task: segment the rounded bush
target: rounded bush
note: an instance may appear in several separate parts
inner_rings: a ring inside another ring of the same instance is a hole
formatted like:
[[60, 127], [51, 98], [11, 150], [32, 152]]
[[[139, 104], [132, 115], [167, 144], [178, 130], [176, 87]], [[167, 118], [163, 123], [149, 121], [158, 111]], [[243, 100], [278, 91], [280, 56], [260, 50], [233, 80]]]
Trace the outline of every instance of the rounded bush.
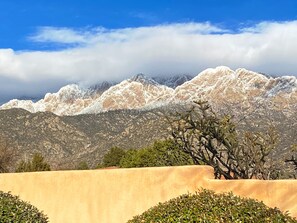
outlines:
[[253, 199], [243, 198], [233, 195], [232, 193], [216, 194], [212, 191], [203, 189], [194, 194], [187, 194], [158, 205], [148, 210], [142, 214], [133, 218], [127, 222], [129, 223], [196, 223], [200, 222], [207, 223], [215, 222], [224, 223], [231, 223], [240, 222], [251, 223], [258, 222], [256, 223], [269, 222], [284, 222], [288, 223], [293, 222], [297, 223], [297, 220], [291, 217], [286, 213], [282, 213], [278, 208], [269, 208], [262, 202], [257, 201]]
[[35, 207], [21, 200], [16, 196], [14, 196], [9, 193], [5, 193], [1, 191], [0, 192], [0, 222], [6, 223], [19, 222], [23, 222], [46, 223], [48, 222], [48, 218], [41, 212]]

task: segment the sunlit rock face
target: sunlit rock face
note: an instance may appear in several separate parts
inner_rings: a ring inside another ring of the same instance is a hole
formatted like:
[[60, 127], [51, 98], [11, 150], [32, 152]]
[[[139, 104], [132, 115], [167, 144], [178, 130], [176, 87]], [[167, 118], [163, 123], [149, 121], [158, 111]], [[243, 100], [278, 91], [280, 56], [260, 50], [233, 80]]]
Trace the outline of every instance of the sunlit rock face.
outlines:
[[264, 90], [263, 87], [268, 80], [268, 78], [260, 74], [241, 69], [234, 71], [226, 67], [218, 67], [214, 69], [208, 69], [202, 72], [198, 75], [192, 80], [178, 87], [175, 92], [175, 98], [181, 100], [196, 100], [201, 98], [204, 99], [211, 100], [218, 103], [227, 101], [234, 102], [241, 102], [250, 98], [251, 97], [257, 97], [261, 95]]
[[44, 111], [52, 112], [58, 115], [73, 115], [80, 112], [87, 107], [95, 100], [106, 90], [112, 85], [104, 81], [102, 84], [93, 86], [87, 89], [80, 87], [75, 84], [63, 86], [58, 92], [54, 93], [47, 93], [44, 98], [34, 103], [33, 101], [29, 100], [20, 100], [14, 99], [5, 104], [3, 104], [0, 108], [3, 109], [18, 108], [22, 108], [33, 113], [38, 112], [46, 112]]
[[247, 107], [253, 107], [258, 103], [264, 103], [268, 104], [276, 109], [291, 109], [296, 107], [297, 101], [297, 78], [292, 76], [271, 77], [241, 68], [234, 71], [227, 67], [221, 66], [219, 67], [206, 69], [193, 78], [190, 76], [184, 75], [169, 77], [149, 78], [141, 74], [137, 75], [118, 84], [105, 82], [90, 88], [82, 88], [75, 84], [62, 87], [57, 93], [47, 93], [44, 98], [36, 102], [29, 100], [12, 100], [0, 107], [1, 109], [18, 108], [22, 108], [31, 112], [47, 111], [52, 112], [58, 115], [73, 115], [89, 113], [99, 113], [105, 111], [121, 109], [147, 109], [162, 106], [169, 106], [172, 104], [190, 102], [196, 100], [207, 100], [215, 105], [219, 106], [223, 104], [236, 105]]
[[218, 67], [214, 69], [208, 69], [200, 73], [193, 79], [176, 88], [174, 94], [174, 100], [179, 101], [208, 100], [217, 105], [229, 103], [230, 104], [240, 104], [248, 106], [252, 103], [261, 102], [274, 102], [276, 107], [282, 107], [296, 104], [297, 100], [297, 82], [296, 77], [290, 77], [286, 76], [274, 78], [258, 73], [246, 70], [241, 68], [234, 71], [227, 67]]
[[138, 109], [148, 107], [153, 107], [168, 102], [171, 98], [174, 92], [172, 88], [159, 84], [153, 80], [142, 75], [137, 75], [130, 79], [124, 81], [112, 87], [108, 90], [103, 93], [100, 98], [99, 98], [87, 108], [80, 113], [95, 113], [99, 111], [103, 111], [119, 109]]
[[34, 113], [37, 112], [42, 112], [47, 111], [52, 112], [59, 115], [70, 115], [77, 112], [86, 107], [91, 103], [91, 99], [87, 97], [85, 98], [86, 91], [82, 89], [77, 85], [68, 85], [63, 87], [56, 93], [47, 93], [44, 98], [40, 100], [35, 103], [29, 100], [24, 101], [22, 100], [18, 100], [14, 99], [5, 104], [1, 106], [2, 109], [15, 108], [22, 108], [29, 111]]

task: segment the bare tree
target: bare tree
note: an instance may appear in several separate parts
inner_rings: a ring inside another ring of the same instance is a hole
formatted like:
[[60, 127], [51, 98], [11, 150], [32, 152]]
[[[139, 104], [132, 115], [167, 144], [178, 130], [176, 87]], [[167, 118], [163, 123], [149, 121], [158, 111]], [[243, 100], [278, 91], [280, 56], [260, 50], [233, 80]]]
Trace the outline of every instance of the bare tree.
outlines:
[[[297, 152], [296, 154], [297, 150], [297, 144], [294, 145], [293, 146], [292, 144], [291, 149], [293, 153], [291, 156], [291, 158], [285, 160], [286, 163], [289, 163], [293, 165], [294, 166], [294, 170], [295, 170], [297, 174]], [[297, 175], [295, 175], [295, 179], [297, 176]]]
[[292, 163], [295, 167], [296, 172], [297, 170], [297, 160], [296, 156], [292, 155], [292, 157], [291, 158], [286, 160], [286, 162]]
[[11, 167], [12, 163], [11, 163], [13, 159], [14, 155], [13, 149], [11, 147], [7, 141], [3, 139], [0, 139], [0, 173], [9, 172], [9, 167]]
[[226, 179], [249, 179], [253, 178], [268, 179], [272, 171], [267, 161], [268, 154], [277, 147], [278, 139], [278, 135], [274, 128], [270, 128], [265, 132], [245, 132], [241, 134], [236, 130], [236, 126], [232, 121], [232, 117], [228, 115], [219, 116], [213, 111], [208, 103], [204, 101], [198, 101], [193, 103], [193, 107], [185, 112], [177, 114], [177, 118], [173, 119], [169, 119], [171, 127], [172, 135], [175, 141], [186, 153], [190, 154], [196, 164], [204, 164], [213, 166], [216, 178], [221, 178], [222, 176]]

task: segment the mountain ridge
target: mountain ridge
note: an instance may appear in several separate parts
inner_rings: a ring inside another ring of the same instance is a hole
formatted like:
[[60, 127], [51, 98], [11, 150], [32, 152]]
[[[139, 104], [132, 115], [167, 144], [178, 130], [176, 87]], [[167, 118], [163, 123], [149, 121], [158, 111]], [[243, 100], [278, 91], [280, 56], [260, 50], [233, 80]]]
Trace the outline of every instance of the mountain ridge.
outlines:
[[90, 90], [90, 88], [83, 89], [77, 85], [68, 85], [63, 87], [56, 93], [47, 93], [44, 98], [36, 102], [28, 100], [12, 100], [7, 103], [2, 105], [0, 109], [18, 108], [22, 108], [32, 112], [45, 111], [49, 111], [61, 116], [66, 115], [75, 115], [89, 113], [98, 113], [111, 110], [122, 109], [143, 109], [163, 106], [169, 104], [183, 103], [201, 99], [206, 100], [218, 105], [225, 104], [236, 104], [241, 103], [248, 108], [251, 104], [267, 100], [275, 104], [275, 108], [289, 107], [297, 103], [297, 77], [291, 76], [273, 77], [241, 68], [233, 70], [225, 66], [220, 66], [215, 68], [209, 68], [201, 72], [193, 78], [186, 75], [177, 76], [169, 78], [151, 78], [147, 77], [143, 74], [139, 74], [129, 79], [123, 81], [117, 84], [112, 84], [107, 82], [97, 89]]

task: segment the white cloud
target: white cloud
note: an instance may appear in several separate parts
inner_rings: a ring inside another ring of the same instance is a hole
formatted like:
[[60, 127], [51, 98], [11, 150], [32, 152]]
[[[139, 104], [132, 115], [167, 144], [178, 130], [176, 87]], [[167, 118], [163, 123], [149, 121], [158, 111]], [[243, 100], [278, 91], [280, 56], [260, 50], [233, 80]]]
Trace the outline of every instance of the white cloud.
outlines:
[[[40, 27], [37, 33], [29, 39], [44, 44], [71, 44], [67, 49], [54, 51], [15, 51], [11, 49], [0, 49], [0, 77], [14, 79], [18, 85], [22, 83], [27, 86], [37, 82], [46, 86], [49, 80], [55, 80], [58, 84], [71, 82], [92, 83], [108, 80], [117, 81], [124, 79], [140, 72], [153, 76], [162, 74], [167, 75], [182, 73], [196, 74], [205, 68], [225, 65], [235, 69], [241, 67], [270, 74], [297, 74], [296, 56], [297, 52], [297, 21], [288, 22], [263, 22], [251, 27], [246, 27], [235, 33], [210, 23], [193, 23], [169, 24], [147, 27], [116, 29], [94, 28], [75, 30], [68, 28]], [[40, 88], [36, 93], [40, 92]]]
[[28, 39], [37, 42], [56, 42], [65, 44], [74, 43], [84, 43], [88, 40], [87, 39], [86, 37], [88, 33], [86, 32], [78, 31], [67, 28], [46, 27], [40, 27], [38, 30], [37, 34], [29, 37]]

